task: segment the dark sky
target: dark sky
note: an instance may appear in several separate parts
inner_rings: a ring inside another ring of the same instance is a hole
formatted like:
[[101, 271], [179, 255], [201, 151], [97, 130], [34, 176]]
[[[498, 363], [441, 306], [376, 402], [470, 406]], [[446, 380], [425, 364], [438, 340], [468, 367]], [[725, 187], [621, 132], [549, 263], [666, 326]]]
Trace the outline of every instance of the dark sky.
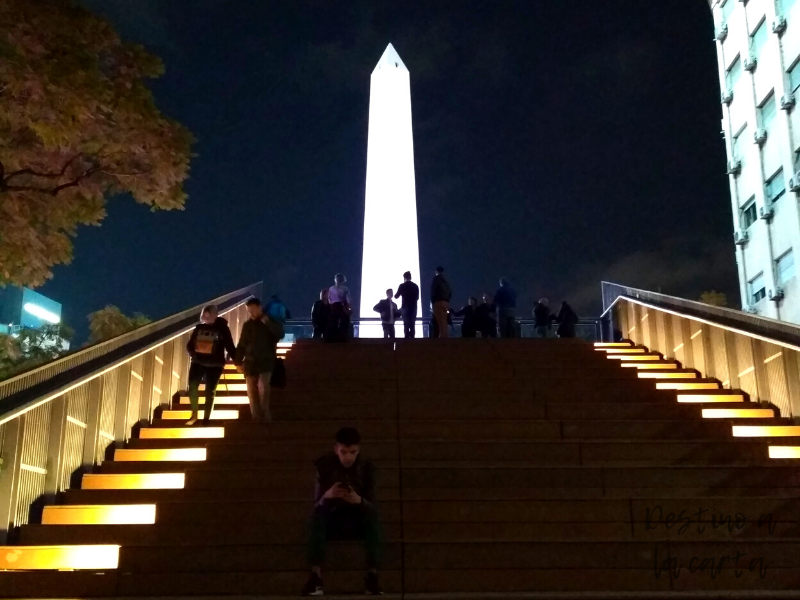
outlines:
[[584, 314], [597, 312], [600, 278], [692, 297], [707, 289], [725, 290], [738, 306], [731, 221], [711, 15], [705, 0], [678, 0], [656, 3], [633, 0], [384, 2], [373, 0], [84, 0], [111, 20], [125, 39], [141, 43], [164, 59], [168, 73], [152, 85], [160, 110], [187, 125], [198, 139], [185, 212], [154, 213], [124, 197], [112, 199], [103, 226], [79, 230], [73, 264], [56, 269], [54, 280], [39, 290], [64, 304], [66, 320], [82, 330], [86, 314], [110, 303], [157, 318], [260, 279], [267, 293], [279, 292], [295, 315], [304, 317], [317, 293], [339, 271], [345, 272], [358, 299], [361, 259], [370, 73], [390, 41], [410, 69], [421, 262], [424, 291], [435, 265], [445, 265], [458, 303], [467, 296], [494, 289], [501, 274], [512, 278], [526, 311], [536, 297], [569, 298]]

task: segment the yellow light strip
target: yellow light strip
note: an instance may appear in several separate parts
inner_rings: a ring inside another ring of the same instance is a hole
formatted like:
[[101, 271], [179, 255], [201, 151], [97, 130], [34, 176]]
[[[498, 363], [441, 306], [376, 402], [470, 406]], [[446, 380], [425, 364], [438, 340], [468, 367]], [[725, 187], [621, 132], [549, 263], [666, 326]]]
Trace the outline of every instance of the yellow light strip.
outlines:
[[660, 361], [664, 360], [660, 355], [654, 354], [638, 354], [628, 355], [622, 354], [624, 355], [608, 355], [606, 359], [615, 360], [619, 360], [628, 362], [635, 361]]
[[238, 373], [224, 373], [220, 379], [220, 382], [239, 381], [245, 381], [245, 375]]
[[[247, 388], [246, 383], [227, 383], [221, 382], [217, 387], [217, 391], [231, 391], [246, 392]], [[200, 391], [205, 391], [205, 384], [200, 384]]]
[[[160, 418], [167, 420], [188, 420], [191, 416], [191, 410], [163, 410]], [[239, 418], [239, 410], [218, 410], [212, 409], [210, 417], [211, 420], [234, 420]]]
[[716, 389], [720, 389], [719, 383], [711, 382], [697, 382], [661, 381], [656, 383], [656, 389], [661, 390], [693, 390]]
[[769, 445], [769, 458], [778, 459], [783, 459], [800, 458], [800, 446], [779, 446]]
[[134, 504], [128, 505], [121, 504], [117, 505], [52, 505], [44, 507], [42, 515], [42, 525], [115, 525], [138, 524], [154, 524], [156, 516], [156, 504]]
[[594, 350], [601, 352], [605, 352], [608, 354], [638, 354], [645, 353], [647, 350], [644, 348], [639, 348], [629, 347], [627, 348], [597, 348]]
[[689, 339], [693, 340], [697, 337], [702, 333], [702, 328], [698, 330], [691, 336], [691, 338]]
[[744, 402], [744, 398], [743, 395], [735, 394], [678, 394], [677, 399], [678, 403], [713, 403]]
[[180, 428], [152, 427], [150, 428], [142, 428], [139, 433], [139, 439], [213, 439], [224, 438], [224, 427], [184, 427]]
[[702, 409], [702, 417], [711, 419], [718, 418], [730, 419], [735, 418], [775, 418], [774, 410], [768, 409], [718, 409], [711, 408], [707, 409]]
[[[249, 401], [247, 396], [217, 396], [215, 399], [214, 406], [223, 405], [248, 405]], [[185, 396], [181, 396], [179, 399], [179, 405], [190, 405], [191, 401], [189, 397]], [[199, 405], [205, 405], [205, 398], [201, 396], [199, 399]]]
[[751, 366], [738, 374], [738, 377], [743, 377], [753, 372], [754, 372], [755, 368], [754, 366]]
[[800, 436], [800, 426], [770, 426], [733, 426], [733, 437], [781, 437]]
[[651, 369], [675, 369], [679, 366], [675, 363], [670, 363], [650, 362], [645, 361], [641, 362], [631, 362], [633, 363], [626, 362], [619, 365], [624, 368]]
[[62, 546], [0, 546], [0, 571], [60, 570], [109, 570], [118, 568], [120, 545], [64, 545]]
[[780, 351], [776, 353], [769, 357], [764, 360], [764, 364], [767, 364], [772, 361], [782, 356], [782, 351]]
[[629, 347], [633, 345], [628, 342], [595, 342], [593, 347], [599, 348], [622, 347]]
[[685, 344], [681, 343], [673, 349], [673, 352], [677, 352], [676, 353], [684, 347], [684, 345]]
[[207, 456], [206, 448], [196, 447], [194, 448], [178, 448], [156, 449], [116, 449], [114, 455], [114, 460], [119, 462], [142, 461], [152, 462], [173, 461], [205, 461]]
[[103, 490], [114, 489], [181, 489], [185, 488], [185, 473], [144, 473], [140, 474], [83, 474], [81, 489]]
[[296, 343], [294, 342], [278, 342], [277, 344], [277, 348], [290, 348]]
[[676, 372], [664, 373], [648, 372], [646, 371], [637, 373], [639, 379], [693, 379], [697, 378], [697, 374], [693, 372]]

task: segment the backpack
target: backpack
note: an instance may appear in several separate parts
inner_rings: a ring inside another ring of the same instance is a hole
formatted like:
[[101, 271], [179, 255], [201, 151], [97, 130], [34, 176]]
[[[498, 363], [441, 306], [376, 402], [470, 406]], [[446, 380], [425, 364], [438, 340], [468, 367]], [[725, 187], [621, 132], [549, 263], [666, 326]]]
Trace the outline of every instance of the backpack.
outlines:
[[268, 304], [266, 312], [267, 316], [272, 320], [282, 323], [285, 323], [286, 319], [286, 310], [285, 306], [282, 302], [278, 301], [273, 301]]

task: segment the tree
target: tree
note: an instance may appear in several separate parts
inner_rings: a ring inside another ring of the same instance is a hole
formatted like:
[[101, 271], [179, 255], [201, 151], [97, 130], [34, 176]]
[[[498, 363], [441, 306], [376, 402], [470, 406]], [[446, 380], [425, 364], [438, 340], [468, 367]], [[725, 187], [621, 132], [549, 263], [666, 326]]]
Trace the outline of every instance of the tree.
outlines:
[[74, 330], [63, 323], [52, 325], [46, 325], [40, 328], [22, 328], [17, 336], [0, 334], [0, 380], [23, 372], [60, 357], [66, 352], [65, 345], [74, 335]]
[[90, 333], [89, 342], [90, 344], [99, 342], [113, 338], [138, 328], [150, 322], [150, 319], [140, 313], [136, 313], [131, 317], [124, 315], [120, 309], [113, 305], [109, 305], [102, 309], [94, 312], [88, 315]]
[[700, 297], [699, 301], [705, 304], [721, 307], [728, 307], [727, 297], [725, 293], [718, 292], [711, 290], [702, 293]]
[[34, 287], [51, 278], [53, 265], [70, 263], [78, 225], [99, 225], [105, 215], [106, 198], [118, 194], [130, 194], [136, 201], [156, 209], [182, 209], [186, 196], [182, 186], [188, 175], [193, 137], [182, 125], [161, 115], [144, 80], [160, 77], [164, 70], [161, 61], [139, 46], [123, 43], [107, 22], [67, 0], [0, 0], [0, 235], [0, 286], [10, 283]]

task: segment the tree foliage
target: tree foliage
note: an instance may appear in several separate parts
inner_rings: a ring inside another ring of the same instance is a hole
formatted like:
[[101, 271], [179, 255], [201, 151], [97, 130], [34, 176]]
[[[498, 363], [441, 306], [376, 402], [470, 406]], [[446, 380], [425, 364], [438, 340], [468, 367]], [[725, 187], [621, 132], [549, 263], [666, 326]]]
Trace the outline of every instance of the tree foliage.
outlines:
[[113, 305], [109, 305], [102, 309], [94, 312], [88, 315], [90, 333], [89, 342], [91, 344], [107, 340], [118, 336], [138, 328], [150, 322], [150, 319], [144, 315], [137, 313], [130, 317], [124, 315], [120, 309]]
[[144, 81], [163, 74], [162, 62], [139, 46], [123, 43], [108, 23], [66, 0], [0, 0], [0, 285], [10, 283], [35, 287], [52, 277], [52, 266], [70, 262], [78, 225], [99, 225], [104, 216], [107, 197], [128, 192], [136, 201], [156, 209], [182, 209], [186, 196], [182, 186], [188, 175], [193, 137], [182, 125], [160, 114]]
[[73, 337], [74, 331], [67, 325], [62, 323], [55, 325], [47, 325], [37, 329], [23, 328], [17, 336], [0, 334], [0, 380], [10, 377], [56, 359], [65, 353], [64, 344]]
[[722, 307], [727, 307], [728, 303], [726, 294], [721, 292], [717, 292], [713, 290], [702, 293], [700, 297], [699, 301], [705, 304]]

